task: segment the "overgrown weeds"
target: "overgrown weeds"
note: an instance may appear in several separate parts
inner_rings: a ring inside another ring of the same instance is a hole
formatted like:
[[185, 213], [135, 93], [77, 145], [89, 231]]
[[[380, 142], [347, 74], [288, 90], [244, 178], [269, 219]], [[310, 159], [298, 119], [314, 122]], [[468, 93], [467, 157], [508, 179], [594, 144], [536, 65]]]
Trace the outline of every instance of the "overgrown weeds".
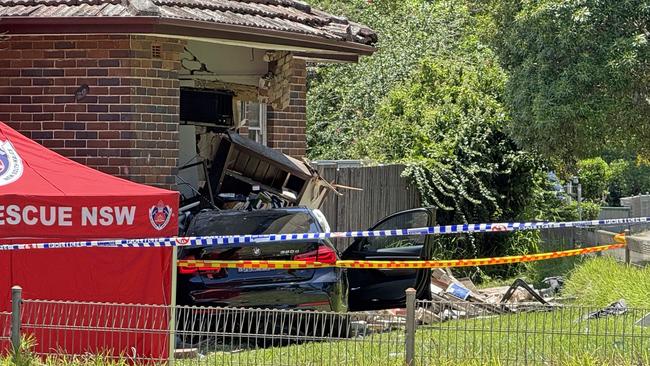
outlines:
[[576, 298], [576, 303], [581, 305], [601, 307], [624, 298], [628, 306], [638, 308], [650, 308], [650, 267], [640, 268], [623, 264], [610, 257], [598, 257], [587, 260], [570, 272], [562, 294]]
[[96, 354], [90, 354], [70, 356], [63, 353], [42, 357], [34, 353], [34, 348], [37, 342], [33, 336], [27, 336], [22, 339], [18, 352], [10, 355], [0, 355], [0, 366], [126, 366], [130, 364], [127, 358], [121, 357], [114, 358], [107, 352]]

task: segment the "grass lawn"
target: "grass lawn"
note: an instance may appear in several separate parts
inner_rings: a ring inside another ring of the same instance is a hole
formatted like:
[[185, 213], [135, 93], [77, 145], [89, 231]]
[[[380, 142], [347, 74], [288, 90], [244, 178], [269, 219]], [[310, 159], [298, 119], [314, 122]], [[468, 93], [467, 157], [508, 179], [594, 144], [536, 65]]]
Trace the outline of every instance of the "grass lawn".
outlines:
[[571, 271], [564, 290], [564, 294], [577, 298], [576, 302], [583, 305], [598, 306], [603, 306], [619, 299], [625, 299], [629, 306], [650, 309], [650, 267], [639, 268], [625, 265], [617, 262], [610, 257], [597, 257], [584, 262]]
[[[589, 309], [577, 308], [568, 308], [551, 312], [524, 313], [479, 319], [456, 320], [429, 326], [419, 325], [416, 337], [416, 365], [423, 365], [522, 365], [527, 364], [552, 365], [650, 365], [650, 329], [634, 326], [634, 321], [646, 314], [641, 311], [631, 311], [623, 316], [581, 321]], [[404, 365], [404, 336], [402, 330], [389, 333], [377, 334], [368, 337], [328, 342], [314, 342], [286, 347], [211, 353], [199, 363], [195, 360], [179, 363], [183, 365], [354, 365], [362, 366]]]
[[592, 320], [581, 320], [592, 309], [571, 307], [550, 312], [535, 312], [478, 319], [452, 321], [428, 327], [419, 326], [417, 346], [421, 365], [435, 364], [439, 360], [483, 363], [497, 360], [503, 364], [519, 365], [524, 364], [574, 364], [575, 359], [607, 361], [606, 364], [618, 363], [625, 364], [650, 364], [647, 357], [650, 350], [650, 329], [635, 326], [633, 322], [645, 315], [646, 311], [630, 310], [626, 315]]

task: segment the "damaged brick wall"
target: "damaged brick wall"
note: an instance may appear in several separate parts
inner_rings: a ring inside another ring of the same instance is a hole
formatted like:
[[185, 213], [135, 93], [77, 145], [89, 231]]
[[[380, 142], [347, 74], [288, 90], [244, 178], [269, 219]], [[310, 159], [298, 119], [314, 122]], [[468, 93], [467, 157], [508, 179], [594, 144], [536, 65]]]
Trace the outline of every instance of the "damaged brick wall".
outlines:
[[76, 35], [72, 36], [11, 36], [0, 51], [0, 119], [27, 136], [67, 157], [110, 174], [123, 177], [133, 181], [169, 188], [173, 187], [178, 155], [179, 71], [183, 42], [178, 40], [132, 35]]
[[268, 146], [279, 150], [286, 154], [296, 157], [301, 157], [305, 155], [306, 151], [306, 65], [304, 60], [289, 57], [287, 66], [283, 66], [286, 80], [286, 87], [283, 92], [285, 95], [280, 98], [285, 100], [286, 104], [285, 108], [274, 108], [270, 103], [268, 109], [267, 120]]

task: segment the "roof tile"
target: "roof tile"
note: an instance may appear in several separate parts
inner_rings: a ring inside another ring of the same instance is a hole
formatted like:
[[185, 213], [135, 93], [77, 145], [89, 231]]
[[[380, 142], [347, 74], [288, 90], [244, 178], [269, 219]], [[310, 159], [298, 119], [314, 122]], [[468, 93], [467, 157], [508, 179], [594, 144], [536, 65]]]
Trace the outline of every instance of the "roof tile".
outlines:
[[366, 27], [316, 9], [312, 9], [308, 4], [294, 0], [137, 0], [140, 6], [130, 6], [135, 0], [0, 0], [0, 17], [20, 16], [43, 17], [127, 16], [152, 15], [137, 12], [143, 2], [147, 10], [156, 9], [155, 15], [167, 18], [194, 20], [298, 33], [325, 38], [352, 42], [370, 45], [376, 42], [376, 34]]

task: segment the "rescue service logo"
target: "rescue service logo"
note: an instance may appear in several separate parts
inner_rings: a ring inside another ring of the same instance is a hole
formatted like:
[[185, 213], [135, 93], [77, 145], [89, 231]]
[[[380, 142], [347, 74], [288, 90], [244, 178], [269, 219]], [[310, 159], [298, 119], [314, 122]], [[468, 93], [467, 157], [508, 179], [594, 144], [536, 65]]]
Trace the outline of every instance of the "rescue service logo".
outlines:
[[9, 141], [4, 141], [0, 140], [0, 186], [6, 185], [16, 181], [23, 175], [23, 165], [22, 160]]
[[162, 200], [153, 206], [149, 210], [149, 219], [152, 225], [155, 229], [159, 231], [165, 228], [169, 222], [171, 218], [172, 214], [172, 210], [170, 206], [164, 204]]

